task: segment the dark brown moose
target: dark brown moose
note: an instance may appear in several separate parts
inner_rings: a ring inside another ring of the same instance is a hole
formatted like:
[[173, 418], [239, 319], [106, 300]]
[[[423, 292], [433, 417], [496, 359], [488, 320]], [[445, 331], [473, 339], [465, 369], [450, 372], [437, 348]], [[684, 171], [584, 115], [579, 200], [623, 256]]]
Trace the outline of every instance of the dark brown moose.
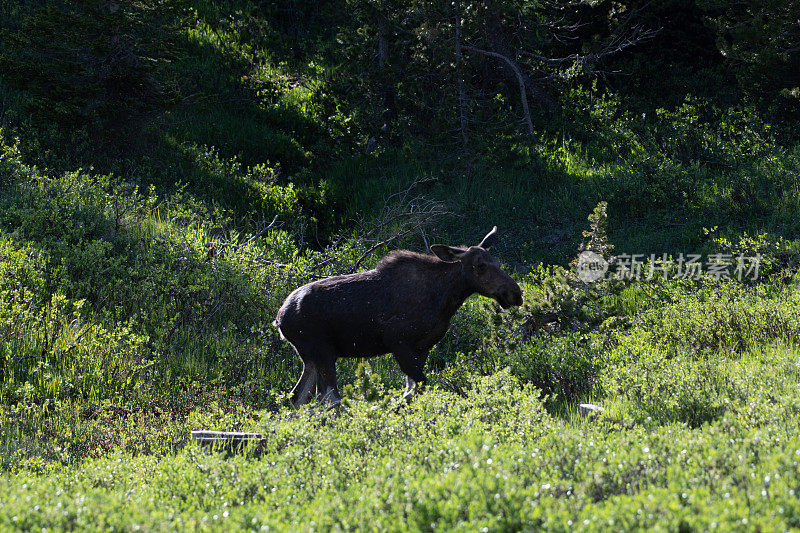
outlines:
[[319, 399], [338, 405], [340, 398], [337, 386], [335, 363], [338, 357], [371, 357], [391, 352], [407, 378], [404, 398], [408, 400], [426, 380], [423, 370], [429, 351], [444, 335], [455, 312], [470, 295], [477, 293], [494, 299], [504, 308], [522, 304], [522, 293], [517, 283], [501, 269], [498, 263], [487, 251], [497, 236], [496, 225], [477, 247], [460, 248], [437, 244], [430, 247], [435, 256], [397, 250], [383, 258], [373, 270], [327, 278], [302, 286], [291, 293], [278, 312], [275, 322], [283, 338], [291, 343], [303, 362], [303, 373], [291, 393], [292, 405], [297, 407], [309, 401], [314, 391]]

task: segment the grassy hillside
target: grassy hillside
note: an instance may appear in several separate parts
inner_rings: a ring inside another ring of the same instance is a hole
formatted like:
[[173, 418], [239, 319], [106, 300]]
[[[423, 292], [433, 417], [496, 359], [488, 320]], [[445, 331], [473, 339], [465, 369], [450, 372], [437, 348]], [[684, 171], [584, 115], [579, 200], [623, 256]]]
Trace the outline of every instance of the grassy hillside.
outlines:
[[[459, 31], [473, 48], [492, 45], [481, 16], [497, 16], [514, 45], [585, 62], [521, 63], [555, 104], [542, 109], [531, 92], [533, 133], [525, 129], [517, 86], [478, 54], [452, 62], [453, 15], [419, 3], [202, 1], [62, 2], [32, 1], [0, 4], [0, 515], [3, 528], [312, 529], [781, 529], [799, 528], [800, 378], [798, 371], [800, 228], [800, 148], [792, 39], [791, 13], [769, 3], [744, 12], [709, 1], [674, 1], [657, 6], [596, 2], [562, 14], [589, 22], [567, 40], [546, 39], [548, 7], [499, 2], [496, 14], [468, 1]], [[427, 243], [473, 244], [496, 223], [502, 235], [492, 251], [522, 285], [526, 304], [507, 313], [479, 295], [467, 300], [427, 363], [432, 386], [408, 408], [396, 404], [404, 380], [391, 357], [337, 363], [347, 405], [337, 418], [317, 407], [293, 413], [285, 397], [300, 373], [300, 362], [270, 323], [292, 289], [320, 277], [370, 267], [392, 248], [425, 249]], [[582, 284], [572, 263], [582, 242], [599, 242], [605, 255], [722, 254], [761, 256], [758, 280], [667, 275]], [[262, 430], [269, 438], [261, 454], [205, 455], [187, 442], [190, 429]], [[592, 59], [626, 27], [628, 14], [655, 34], [602, 59]], [[600, 403], [605, 411], [586, 420], [577, 415], [578, 402]]]

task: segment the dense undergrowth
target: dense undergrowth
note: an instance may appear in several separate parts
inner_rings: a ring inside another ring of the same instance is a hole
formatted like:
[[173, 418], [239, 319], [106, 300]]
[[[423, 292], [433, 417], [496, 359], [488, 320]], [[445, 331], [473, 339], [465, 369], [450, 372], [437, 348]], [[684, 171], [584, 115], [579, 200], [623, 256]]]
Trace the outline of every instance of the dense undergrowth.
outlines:
[[[781, 530], [799, 528], [800, 376], [797, 341], [800, 330], [800, 157], [791, 87], [775, 100], [775, 80], [747, 86], [772, 61], [784, 69], [796, 56], [765, 56], [764, 63], [728, 64], [707, 53], [668, 61], [649, 47], [614, 60], [631, 75], [603, 83], [566, 72], [558, 74], [559, 110], [535, 115], [535, 139], [516, 129], [514, 90], [474, 96], [474, 118], [498, 122], [471, 130], [470, 145], [456, 151], [436, 128], [449, 116], [446, 101], [427, 124], [424, 91], [398, 82], [398, 118], [382, 129], [381, 96], [388, 74], [354, 67], [369, 50], [370, 14], [360, 2], [283, 3], [267, 6], [247, 1], [31, 2], [0, 5], [0, 420], [0, 525], [20, 529], [295, 529], [488, 530], [553, 529]], [[409, 406], [397, 405], [403, 378], [390, 357], [338, 361], [346, 405], [338, 417], [315, 408], [289, 412], [285, 395], [300, 372], [300, 361], [270, 324], [289, 291], [319, 277], [371, 266], [391, 248], [472, 242], [497, 223], [503, 235], [492, 251], [521, 284], [526, 303], [508, 312], [478, 295], [466, 301], [427, 363], [432, 386]], [[615, 254], [641, 254], [644, 273], [664, 254], [760, 255], [758, 280], [667, 274], [584, 284], [576, 274], [575, 255], [582, 242], [609, 259]], [[260, 453], [204, 454], [188, 441], [190, 429], [258, 430], [268, 437]], [[707, 29], [734, 15], [710, 2], [675, 2], [680, 14], [705, 12]], [[577, 415], [578, 402], [600, 403], [606, 410], [585, 420]], [[652, 73], [662, 68], [670, 94], [653, 91]], [[422, 60], [416, 55], [404, 75], [416, 76]], [[475, 78], [490, 67], [470, 63]]]
[[[504, 372], [474, 380], [466, 397], [436, 390], [428, 391], [410, 408], [399, 413], [375, 407], [375, 402], [352, 402], [346, 413], [332, 419], [302, 411], [299, 417], [267, 414], [246, 426], [268, 432], [263, 454], [206, 454], [193, 447], [170, 453], [132, 456], [121, 451], [68, 468], [55, 465], [14, 475], [2, 485], [3, 526], [20, 528], [95, 529], [117, 528], [231, 530], [301, 529], [462, 530], [512, 530], [545, 528], [558, 531], [655, 529], [784, 530], [798, 527], [798, 407], [795, 381], [794, 400], [773, 400], [754, 394], [745, 401], [772, 414], [759, 424], [735, 412], [697, 430], [680, 424], [634, 423], [622, 415], [608, 414], [594, 421], [564, 420], [547, 414], [535, 388], [522, 385]], [[779, 364], [786, 357], [778, 355], [761, 359], [764, 366]]]

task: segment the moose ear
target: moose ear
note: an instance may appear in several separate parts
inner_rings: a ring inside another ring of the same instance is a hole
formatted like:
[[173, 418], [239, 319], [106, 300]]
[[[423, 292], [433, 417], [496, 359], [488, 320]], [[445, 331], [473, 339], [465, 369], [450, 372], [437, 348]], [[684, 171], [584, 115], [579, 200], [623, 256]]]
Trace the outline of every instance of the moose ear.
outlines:
[[466, 252], [466, 250], [461, 249], [439, 244], [430, 245], [430, 250], [440, 259], [447, 262], [455, 262], [460, 260]]
[[488, 250], [494, 242], [496, 238], [498, 230], [497, 226], [494, 226], [492, 230], [486, 235], [478, 246], [486, 250]]

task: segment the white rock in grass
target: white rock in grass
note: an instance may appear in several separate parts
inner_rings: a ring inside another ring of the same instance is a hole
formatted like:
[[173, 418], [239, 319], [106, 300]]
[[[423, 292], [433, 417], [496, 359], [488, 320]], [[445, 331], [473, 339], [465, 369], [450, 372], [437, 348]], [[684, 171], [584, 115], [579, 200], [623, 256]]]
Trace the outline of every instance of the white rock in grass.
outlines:
[[591, 413], [595, 413], [605, 411], [602, 407], [592, 404], [585, 403], [579, 405], [580, 413], [581, 417], [587, 417]]

